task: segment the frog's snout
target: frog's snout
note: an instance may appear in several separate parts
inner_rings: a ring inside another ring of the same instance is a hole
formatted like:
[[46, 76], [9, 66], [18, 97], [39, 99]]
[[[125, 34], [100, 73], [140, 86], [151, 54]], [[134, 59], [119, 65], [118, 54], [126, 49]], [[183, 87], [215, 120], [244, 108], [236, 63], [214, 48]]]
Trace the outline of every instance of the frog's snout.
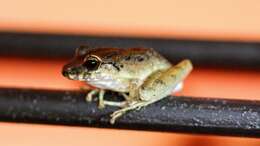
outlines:
[[62, 75], [65, 77], [69, 77], [69, 75], [68, 71], [64, 70], [62, 70]]
[[68, 78], [71, 79], [75, 79], [75, 76], [76, 78], [79, 73], [78, 69], [74, 68], [63, 68], [62, 73], [63, 76]]

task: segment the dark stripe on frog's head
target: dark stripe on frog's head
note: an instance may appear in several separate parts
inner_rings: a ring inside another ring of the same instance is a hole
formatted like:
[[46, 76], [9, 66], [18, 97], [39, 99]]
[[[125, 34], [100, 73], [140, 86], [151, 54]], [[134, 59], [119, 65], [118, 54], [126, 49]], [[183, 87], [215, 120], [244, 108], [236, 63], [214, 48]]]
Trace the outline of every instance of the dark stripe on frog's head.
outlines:
[[90, 55], [94, 55], [97, 56], [103, 60], [105, 60], [113, 58], [119, 56], [120, 54], [124, 49], [116, 48], [97, 48], [93, 49], [89, 50], [90, 51], [86, 54]]

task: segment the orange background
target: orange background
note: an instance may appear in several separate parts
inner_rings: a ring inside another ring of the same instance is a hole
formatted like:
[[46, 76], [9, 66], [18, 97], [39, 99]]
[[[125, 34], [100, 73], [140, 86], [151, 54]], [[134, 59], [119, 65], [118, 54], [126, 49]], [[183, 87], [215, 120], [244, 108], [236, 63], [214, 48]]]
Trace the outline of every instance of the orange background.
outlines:
[[[260, 41], [260, 2], [256, 0], [228, 0], [208, 1], [204, 0], [192, 1], [171, 0], [167, 1], [162, 0], [158, 1], [138, 0], [125, 1], [119, 0], [97, 0], [93, 1], [87, 0], [76, 0], [72, 1], [62, 0], [50, 1], [52, 0], [38, 1], [28, 0], [20, 1], [16, 0], [5, 1], [1, 0], [0, 11], [0, 30], [60, 33], [89, 34], [104, 35], [139, 36], [182, 38], [224, 40]], [[186, 135], [181, 134], [119, 130], [58, 126], [52, 126], [32, 124], [28, 124], [0, 123], [0, 145], [11, 146], [15, 145], [19, 146], [24, 145], [28, 146], [41, 145], [60, 145], [64, 146], [79, 145], [155, 145], [202, 146], [206, 145], [219, 146], [225, 145], [228, 146], [260, 146], [260, 139]], [[247, 99], [260, 99], [260, 77], [259, 72], [255, 71], [236, 70], [204, 69], [195, 67], [195, 69], [185, 82], [185, 88], [179, 95], [210, 97], [221, 97]], [[17, 58], [0, 58], [0, 86], [9, 87], [59, 89], [76, 90], [83, 84], [73, 81], [69, 81], [61, 76], [60, 71], [66, 60], [33, 60]]]

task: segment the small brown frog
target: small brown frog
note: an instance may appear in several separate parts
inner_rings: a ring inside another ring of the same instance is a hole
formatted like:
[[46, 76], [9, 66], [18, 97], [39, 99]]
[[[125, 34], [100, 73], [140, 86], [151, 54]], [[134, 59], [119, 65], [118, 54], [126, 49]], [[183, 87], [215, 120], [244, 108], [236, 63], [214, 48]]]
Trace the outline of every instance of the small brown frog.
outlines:
[[[74, 58], [67, 64], [63, 68], [62, 74], [69, 79], [83, 81], [97, 88], [87, 93], [86, 100], [90, 102], [95, 94], [99, 94], [99, 107], [103, 109], [106, 105], [122, 107], [120, 109], [111, 114], [111, 124], [113, 124], [117, 118], [121, 116], [129, 110], [139, 109], [162, 99], [168, 95], [181, 89], [183, 81], [192, 70], [192, 63], [188, 60], [184, 60], [174, 66], [162, 56], [153, 49], [149, 48], [131, 48], [127, 49], [111, 48], [98, 48], [78, 47], [76, 51]], [[114, 101], [108, 101], [103, 99], [106, 90], [110, 90], [121, 93], [124, 97], [125, 101], [118, 102]]]

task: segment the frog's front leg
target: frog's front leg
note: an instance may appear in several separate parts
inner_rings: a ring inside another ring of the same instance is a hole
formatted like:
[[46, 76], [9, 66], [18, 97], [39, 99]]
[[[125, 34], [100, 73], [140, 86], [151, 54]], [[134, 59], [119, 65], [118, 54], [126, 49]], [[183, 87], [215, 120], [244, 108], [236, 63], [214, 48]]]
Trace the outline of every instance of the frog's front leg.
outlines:
[[[104, 89], [100, 89], [96, 88], [98, 89], [94, 89], [89, 92], [86, 97], [86, 101], [89, 102], [91, 102], [94, 96], [98, 94], [98, 98], [99, 96], [98, 100], [99, 102], [98, 107], [101, 109], [105, 107], [105, 105], [114, 106], [121, 107], [123, 107], [128, 103], [125, 101], [120, 102], [116, 101], [110, 101], [104, 100], [105, 91]], [[128, 98], [128, 96], [124, 93], [120, 93], [124, 98]]]
[[170, 95], [172, 91], [176, 90], [177, 85], [181, 83], [191, 71], [192, 69], [192, 65], [190, 61], [188, 60], [183, 60], [183, 61], [174, 66], [169, 68], [170, 69], [162, 70], [158, 71], [149, 76], [144, 82], [137, 90], [138, 95], [137, 93], [138, 98], [132, 98], [137, 100], [132, 100], [130, 104], [128, 104], [128, 106], [116, 111], [112, 114], [111, 113], [111, 118], [110, 123], [113, 124], [117, 118], [118, 118], [128, 111], [130, 110], [139, 109], [155, 102], [164, 98], [168, 95]]
[[100, 89], [99, 94], [99, 105], [98, 106], [100, 109], [105, 108], [104, 98], [105, 92], [105, 90], [104, 89]]
[[[85, 98], [87, 102], [91, 102], [94, 96], [99, 93], [99, 89], [95, 89], [91, 90], [91, 91], [87, 93], [86, 98]], [[83, 87], [82, 89], [84, 90]]]
[[99, 100], [98, 98], [99, 103], [98, 107], [100, 108], [104, 108], [105, 107], [104, 98], [105, 90], [103, 89], [99, 89], [97, 88], [92, 90], [87, 94], [86, 99], [87, 102], [91, 102], [94, 96], [98, 94]]

